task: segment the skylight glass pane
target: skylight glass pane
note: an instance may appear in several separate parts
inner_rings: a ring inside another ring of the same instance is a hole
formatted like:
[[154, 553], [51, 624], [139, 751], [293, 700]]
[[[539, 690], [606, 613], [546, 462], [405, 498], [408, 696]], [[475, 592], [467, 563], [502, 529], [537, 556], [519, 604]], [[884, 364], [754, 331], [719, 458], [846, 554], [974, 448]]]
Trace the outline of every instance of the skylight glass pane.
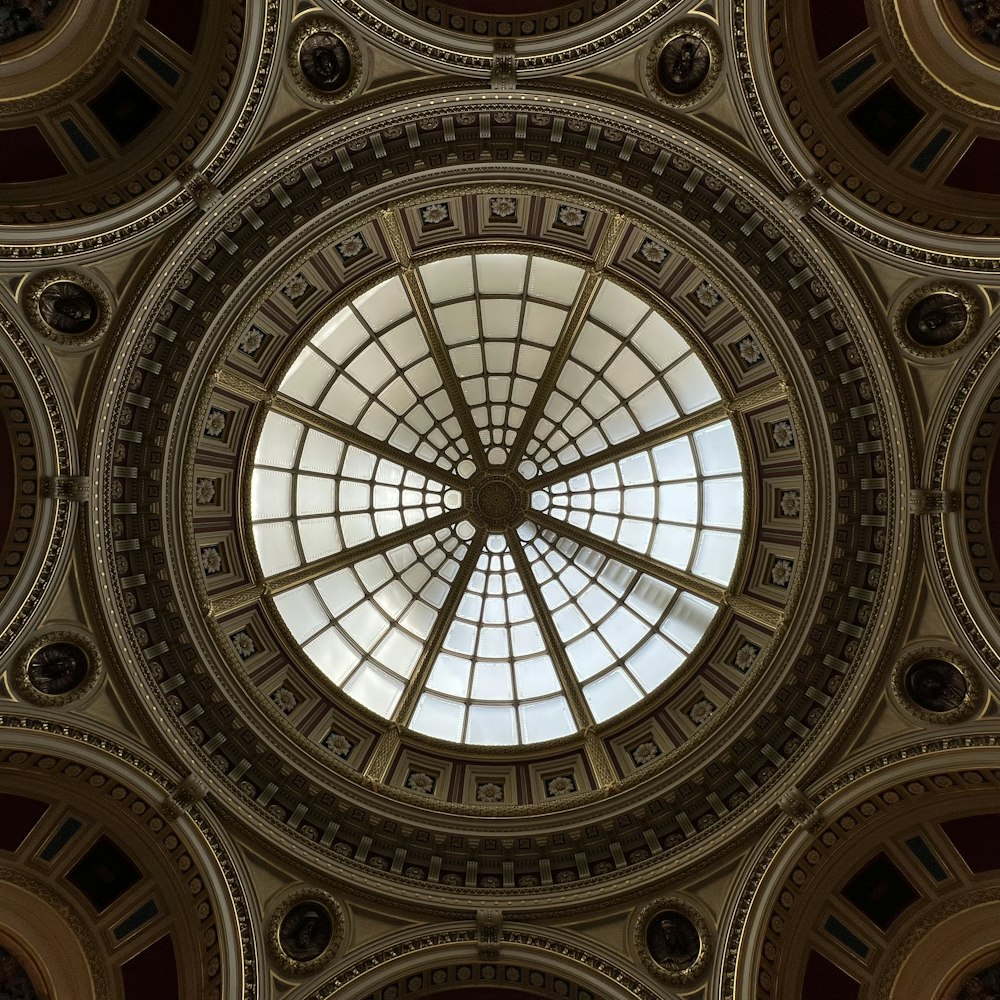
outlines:
[[[735, 432], [726, 419], [689, 433], [671, 432], [679, 420], [719, 400], [718, 389], [684, 338], [646, 303], [605, 277], [563, 355], [554, 353], [585, 279], [583, 268], [533, 255], [480, 253], [416, 265], [423, 291], [412, 294], [396, 274], [323, 322], [291, 367], [281, 389], [314, 411], [305, 423], [271, 412], [264, 420], [251, 477], [250, 511], [257, 554], [279, 615], [319, 670], [350, 697], [411, 729], [441, 739], [492, 747], [555, 739], [614, 716], [663, 684], [701, 640], [719, 609], [696, 594], [696, 578], [726, 586], [739, 551], [745, 493]], [[426, 292], [430, 318], [414, 306]], [[555, 387], [541, 400], [541, 381], [551, 378]], [[510, 462], [526, 479], [501, 475]]]

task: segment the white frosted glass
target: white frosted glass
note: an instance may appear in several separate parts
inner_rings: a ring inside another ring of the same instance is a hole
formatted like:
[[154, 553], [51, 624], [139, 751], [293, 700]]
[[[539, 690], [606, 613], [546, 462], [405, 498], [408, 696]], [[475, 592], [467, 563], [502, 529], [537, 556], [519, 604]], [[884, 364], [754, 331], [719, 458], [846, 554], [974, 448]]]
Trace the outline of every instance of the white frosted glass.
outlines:
[[360, 662], [361, 658], [359, 653], [345, 638], [338, 628], [332, 627], [323, 632], [304, 647], [305, 651], [320, 670], [334, 683], [340, 685]]
[[603, 281], [590, 311], [590, 315], [610, 328], [623, 335], [630, 334], [650, 308], [634, 295], [619, 286], [607, 281]]
[[345, 308], [320, 327], [312, 341], [313, 345], [336, 364], [341, 365], [349, 358], [351, 354], [367, 340], [370, 335], [358, 318], [351, 309]]
[[525, 307], [521, 332], [525, 339], [551, 347], [556, 341], [564, 326], [568, 314], [567, 310], [549, 304], [533, 302], [528, 302]]
[[253, 530], [255, 543], [262, 570], [266, 577], [297, 567], [300, 563], [291, 522], [266, 522], [255, 525]]
[[618, 657], [623, 657], [628, 653], [648, 634], [649, 628], [647, 624], [642, 621], [623, 607], [616, 610], [610, 617], [603, 627], [602, 632], [607, 642]]
[[339, 623], [345, 634], [361, 648], [370, 651], [388, 630], [390, 624], [373, 603], [365, 602], [339, 619]]
[[685, 437], [677, 439], [658, 446], [652, 452], [658, 480], [662, 482], [690, 478], [696, 475], [694, 459], [689, 439]]
[[527, 258], [519, 254], [485, 254], [476, 256], [476, 267], [480, 294], [504, 294], [520, 296], [523, 289]]
[[473, 672], [472, 697], [479, 700], [511, 702], [513, 698], [513, 686], [510, 667], [507, 663], [490, 663], [476, 662]]
[[344, 686], [345, 693], [359, 702], [370, 710], [385, 717], [389, 717], [398, 701], [403, 689], [402, 682], [386, 674], [372, 665], [364, 663]]
[[334, 374], [334, 370], [328, 362], [314, 351], [306, 349], [297, 356], [279, 387], [281, 392], [310, 406], [315, 404], [329, 383]]
[[[520, 319], [521, 305], [520, 300], [486, 300], [481, 302], [482, 320], [482, 331], [484, 336], [489, 339], [506, 338], [513, 338], [517, 332]], [[512, 366], [508, 365], [505, 370], [510, 371]]]
[[681, 593], [676, 600], [662, 627], [662, 631], [677, 642], [685, 651], [690, 652], [701, 638], [717, 611], [716, 606], [689, 593]]
[[608, 367], [604, 376], [608, 382], [621, 396], [626, 397], [647, 384], [654, 375], [644, 359], [630, 348], [624, 347]]
[[607, 363], [615, 352], [621, 345], [621, 341], [594, 323], [586, 322], [583, 327], [573, 348], [572, 356], [596, 372], [600, 371]]
[[698, 519], [698, 484], [694, 481], [689, 481], [660, 486], [658, 490], [659, 514], [660, 519], [694, 524]]
[[373, 523], [371, 517], [365, 514], [346, 514], [341, 516], [339, 523], [346, 548], [363, 543], [375, 537]]
[[692, 354], [680, 362], [666, 373], [665, 380], [684, 413], [691, 413], [719, 400], [719, 393], [702, 363]]
[[311, 585], [304, 585], [274, 597], [274, 603], [289, 629], [298, 642], [302, 643], [328, 624], [329, 618], [323, 605]]
[[565, 697], [560, 697], [524, 704], [519, 707], [519, 715], [521, 723], [523, 742], [534, 742], [554, 739], [571, 734], [576, 728]]
[[702, 470], [707, 475], [737, 472], [741, 471], [738, 448], [731, 424], [727, 420], [693, 433], [695, 444]]
[[529, 281], [529, 295], [537, 299], [563, 305], [572, 304], [583, 278], [583, 270], [575, 266], [541, 257], [536, 257], [532, 259]]
[[744, 496], [742, 480], [737, 477], [705, 481], [702, 486], [704, 502], [703, 519], [704, 523], [715, 526], [739, 529], [742, 525]]
[[680, 568], [686, 568], [690, 559], [693, 545], [695, 540], [696, 530], [692, 527], [686, 527], [669, 525], [658, 525], [655, 530], [650, 555], [658, 561]]
[[425, 693], [420, 697], [411, 722], [411, 728], [426, 735], [455, 742], [461, 741], [466, 707], [461, 703], [438, 697]]
[[255, 460], [257, 464], [270, 465], [288, 469], [295, 464], [297, 450], [304, 430], [303, 425], [279, 414], [269, 413], [264, 423]]
[[296, 500], [296, 511], [299, 516], [304, 516], [335, 512], [337, 508], [335, 495], [336, 481], [331, 479], [304, 475], [299, 475], [297, 479]]
[[377, 331], [385, 328], [410, 313], [412, 309], [401, 280], [397, 277], [393, 277], [355, 299], [354, 307], [371, 328]]
[[595, 631], [590, 631], [567, 646], [566, 652], [575, 673], [580, 680], [585, 680], [609, 666], [613, 661], [613, 655]]
[[642, 697], [642, 692], [623, 670], [619, 668], [585, 686], [584, 694], [596, 721], [600, 722], [619, 713]]
[[650, 363], [654, 370], [663, 370], [690, 350], [683, 339], [666, 320], [653, 313], [639, 326], [632, 339], [632, 343]]
[[548, 694], [558, 691], [560, 687], [559, 681], [551, 661], [547, 654], [514, 663], [514, 667], [517, 695], [520, 700]]
[[341, 551], [343, 547], [336, 518], [332, 517], [324, 517], [297, 521], [297, 527], [305, 561], [310, 562], [335, 553]]
[[402, 368], [406, 368], [419, 359], [427, 355], [429, 351], [418, 321], [414, 318], [410, 318], [383, 335], [380, 339], [380, 344], [396, 365]]
[[324, 472], [335, 472], [338, 468], [345, 449], [343, 443], [316, 430], [309, 430], [302, 451], [300, 468], [311, 471]]
[[628, 603], [629, 607], [651, 624], [657, 624], [677, 592], [675, 588], [667, 584], [644, 575], [638, 581], [630, 596]]
[[251, 518], [255, 520], [285, 517], [289, 517], [291, 513], [291, 491], [292, 477], [290, 473], [278, 472], [274, 470], [257, 468], [252, 472], [251, 491]]
[[730, 580], [738, 553], [740, 537], [734, 532], [715, 531], [708, 529], [701, 533], [691, 571], [700, 576], [724, 585]]
[[472, 342], [478, 340], [479, 332], [479, 323], [475, 300], [466, 300], [461, 302], [453, 303], [436, 308], [434, 312], [439, 328], [446, 343], [452, 345]]
[[387, 383], [394, 373], [394, 368], [389, 358], [378, 344], [371, 343], [359, 353], [346, 369], [347, 373], [363, 388], [372, 393], [376, 393]]
[[509, 745], [517, 742], [517, 731], [514, 707], [486, 706], [472, 704], [469, 709], [467, 727], [467, 742], [482, 745]]
[[331, 617], [336, 618], [363, 599], [365, 595], [353, 571], [346, 569], [322, 577], [315, 582], [316, 589], [329, 611]]
[[327, 393], [320, 404], [320, 410], [346, 423], [350, 424], [354, 422], [371, 399], [370, 394], [357, 386], [348, 379], [340, 377]]
[[468, 256], [444, 259], [423, 265], [418, 269], [431, 302], [435, 303], [458, 297], [470, 296], [474, 293], [472, 262], [472, 258]]
[[412, 638], [394, 627], [376, 648], [372, 657], [390, 671], [405, 678], [410, 677], [422, 650], [422, 645]]
[[627, 661], [627, 667], [647, 693], [652, 691], [677, 669], [685, 659], [685, 653], [659, 635], [655, 635], [645, 642]]
[[678, 412], [666, 390], [658, 382], [650, 385], [639, 393], [631, 400], [630, 407], [631, 411], [643, 430], [647, 430], [664, 425], [679, 416]]
[[442, 652], [436, 660], [428, 679], [427, 686], [432, 689], [439, 692], [465, 698], [468, 692], [471, 662], [467, 660]]

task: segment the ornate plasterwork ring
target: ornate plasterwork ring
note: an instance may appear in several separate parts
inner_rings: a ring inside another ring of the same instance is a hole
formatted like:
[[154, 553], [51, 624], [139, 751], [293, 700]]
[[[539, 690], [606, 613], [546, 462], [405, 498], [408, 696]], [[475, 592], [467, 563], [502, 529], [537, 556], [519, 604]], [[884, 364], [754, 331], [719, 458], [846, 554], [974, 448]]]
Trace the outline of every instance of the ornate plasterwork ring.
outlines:
[[[81, 271], [60, 269], [45, 272], [34, 277], [25, 285], [22, 295], [22, 304], [31, 326], [44, 337], [61, 345], [72, 346], [89, 345], [101, 337], [110, 326], [112, 311], [111, 298], [102, 286], [89, 275]], [[97, 316], [92, 325], [79, 333], [63, 332], [48, 324], [42, 316], [41, 307], [42, 296], [49, 287], [60, 282], [77, 284], [92, 296], [97, 308]]]
[[[352, 34], [338, 22], [322, 16], [312, 16], [299, 24], [287, 47], [287, 63], [291, 76], [300, 92], [311, 102], [327, 106], [345, 102], [357, 93], [363, 80], [363, 60], [360, 47]], [[307, 40], [319, 34], [328, 34], [333, 36], [346, 47], [351, 63], [350, 72], [345, 84], [333, 91], [324, 91], [315, 86], [306, 76], [302, 69], [300, 59], [303, 46]]]
[[[283, 896], [274, 910], [268, 923], [267, 942], [270, 953], [281, 968], [295, 976], [305, 976], [322, 969], [333, 959], [343, 940], [345, 927], [344, 912], [339, 902], [329, 893], [319, 888], [304, 887], [292, 891]], [[280, 931], [283, 920], [298, 903], [318, 903], [329, 915], [332, 927], [330, 941], [316, 957], [308, 960], [298, 960], [287, 954], [280, 943]]]
[[[982, 686], [977, 674], [970, 664], [952, 648], [937, 646], [919, 646], [911, 649], [894, 665], [891, 676], [890, 686], [897, 703], [911, 715], [924, 722], [939, 725], [944, 725], [962, 721], [970, 717], [981, 704]], [[956, 708], [942, 712], [934, 712], [917, 705], [906, 692], [906, 674], [914, 664], [923, 659], [941, 659], [952, 665], [964, 678], [967, 686], [964, 699]]]
[[[18, 694], [30, 703], [42, 707], [59, 707], [77, 701], [94, 689], [102, 672], [102, 662], [96, 646], [90, 639], [76, 631], [51, 631], [38, 636], [22, 653], [12, 677], [13, 684]], [[88, 660], [86, 675], [77, 686], [63, 694], [54, 695], [43, 692], [32, 683], [29, 676], [29, 666], [35, 655], [43, 648], [53, 643], [64, 643], [76, 645], [82, 649]]]
[[[633, 930], [633, 948], [645, 967], [658, 977], [673, 985], [686, 985], [698, 979], [705, 970], [712, 954], [712, 936], [708, 922], [701, 912], [683, 898], [672, 896], [656, 898], [643, 907], [635, 919]], [[679, 913], [692, 922], [699, 936], [699, 950], [693, 961], [683, 969], [673, 971], [663, 966], [651, 955], [647, 946], [647, 932], [652, 921], [657, 914], [666, 910], [671, 910]]]
[[[928, 359], [939, 359], [950, 355], [963, 348], [978, 331], [983, 310], [980, 298], [969, 286], [951, 281], [942, 280], [920, 285], [907, 294], [897, 305], [892, 314], [892, 332], [905, 351], [919, 358]], [[910, 311], [920, 300], [936, 294], [947, 294], [959, 299], [965, 307], [967, 316], [964, 330], [951, 341], [936, 347], [925, 346], [918, 343], [907, 333], [906, 322]]]
[[[700, 19], [688, 19], [674, 23], [654, 40], [650, 46], [646, 57], [644, 79], [648, 92], [660, 102], [674, 109], [687, 109], [697, 104], [712, 91], [718, 79], [722, 63], [722, 50], [718, 37], [707, 21]], [[661, 84], [658, 74], [658, 66], [662, 55], [670, 41], [685, 35], [697, 37], [707, 48], [709, 56], [709, 65], [705, 76], [690, 93], [682, 94], [672, 93]]]

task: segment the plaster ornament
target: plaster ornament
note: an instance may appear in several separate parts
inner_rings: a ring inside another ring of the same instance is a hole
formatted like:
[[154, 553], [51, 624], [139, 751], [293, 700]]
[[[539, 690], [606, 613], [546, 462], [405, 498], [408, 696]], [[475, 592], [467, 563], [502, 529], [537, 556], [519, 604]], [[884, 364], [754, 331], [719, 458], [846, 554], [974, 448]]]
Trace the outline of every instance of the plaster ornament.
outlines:
[[659, 83], [670, 95], [681, 96], [692, 93], [704, 82], [711, 68], [711, 53], [704, 40], [696, 35], [684, 33], [670, 39], [660, 54], [657, 68]]
[[910, 338], [922, 347], [942, 347], [955, 340], [965, 332], [969, 318], [968, 307], [959, 296], [946, 292], [935, 292], [917, 301], [909, 310], [905, 319], [905, 329]]
[[43, 646], [30, 659], [27, 672], [28, 680], [35, 689], [43, 694], [54, 696], [66, 694], [78, 687], [85, 679], [89, 668], [89, 660], [85, 651], [74, 644], [66, 642], [57, 642]]
[[325, 93], [335, 93], [347, 85], [351, 77], [352, 63], [350, 51], [341, 39], [329, 32], [319, 32], [309, 36], [303, 43], [299, 51], [299, 64], [303, 75], [313, 87]]
[[83, 334], [88, 332], [98, 323], [100, 312], [97, 300], [90, 290], [76, 282], [68, 280], [60, 280], [48, 284], [42, 291], [38, 300], [38, 308], [43, 321], [56, 332], [67, 334]]
[[701, 950], [701, 940], [697, 929], [689, 917], [675, 910], [667, 910], [658, 914], [650, 921], [646, 934], [646, 943], [650, 955], [657, 964], [670, 972], [681, 972], [691, 967], [697, 959]]

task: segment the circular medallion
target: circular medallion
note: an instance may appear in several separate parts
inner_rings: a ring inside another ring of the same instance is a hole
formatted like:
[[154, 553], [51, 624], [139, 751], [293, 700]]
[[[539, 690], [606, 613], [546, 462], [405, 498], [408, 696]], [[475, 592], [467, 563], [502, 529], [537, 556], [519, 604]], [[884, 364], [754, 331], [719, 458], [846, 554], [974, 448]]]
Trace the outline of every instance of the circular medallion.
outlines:
[[343, 937], [343, 913], [337, 901], [324, 890], [305, 888], [294, 892], [285, 897], [275, 911], [270, 922], [269, 941], [272, 953], [280, 965], [287, 971], [297, 975], [304, 975], [317, 971], [332, 959]]
[[66, 345], [78, 345], [89, 344], [103, 334], [110, 324], [110, 299], [101, 287], [88, 275], [72, 271], [54, 271], [37, 276], [25, 287], [24, 306], [32, 325], [41, 333], [50, 339]]
[[317, 89], [326, 93], [335, 93], [347, 85], [351, 75], [352, 67], [351, 54], [342, 39], [329, 32], [318, 32], [307, 37], [298, 51], [299, 64], [305, 78]]
[[517, 483], [510, 475], [486, 473], [470, 488], [468, 506], [470, 515], [476, 523], [492, 531], [499, 532], [518, 527], [525, 517], [528, 508], [529, 494], [523, 483]]
[[685, 901], [677, 898], [655, 900], [646, 906], [640, 914], [636, 924], [637, 946], [644, 964], [658, 976], [676, 985], [692, 982], [704, 971], [710, 956], [711, 946], [708, 924], [700, 913]]
[[335, 22], [324, 17], [314, 16], [306, 19], [298, 25], [287, 50], [288, 65], [292, 76], [301, 91], [309, 100], [318, 104], [336, 104], [347, 100], [357, 93], [362, 81], [362, 52], [349, 32]]
[[670, 95], [684, 96], [693, 92], [704, 82], [711, 68], [711, 54], [703, 39], [696, 35], [685, 33], [672, 37], [661, 52], [657, 64], [657, 77], [660, 84]]
[[96, 648], [87, 640], [75, 633], [54, 632], [44, 636], [31, 645], [22, 656], [14, 681], [18, 691], [28, 700], [39, 705], [59, 705], [74, 701], [93, 688], [98, 674], [98, 660]]
[[967, 977], [957, 995], [956, 1000], [1000, 1000], [1000, 964], [994, 964]]
[[968, 323], [968, 310], [964, 302], [956, 295], [945, 292], [937, 292], [920, 299], [908, 311], [905, 322], [906, 331], [913, 341], [922, 347], [935, 348], [946, 346], [962, 335]]
[[704, 21], [693, 19], [674, 24], [655, 41], [649, 51], [646, 67], [648, 88], [652, 96], [671, 107], [681, 109], [695, 104], [708, 94], [718, 78], [721, 64], [721, 47], [715, 34]]
[[911, 713], [924, 721], [941, 724], [961, 721], [972, 714], [979, 702], [980, 686], [972, 669], [959, 658], [946, 649], [921, 648], [913, 650], [898, 663], [893, 671], [892, 686], [898, 700]]
[[893, 330], [904, 348], [918, 357], [935, 358], [950, 354], [962, 347], [978, 331], [982, 308], [981, 300], [966, 286], [950, 282], [935, 282], [917, 287], [902, 299], [893, 314]]

